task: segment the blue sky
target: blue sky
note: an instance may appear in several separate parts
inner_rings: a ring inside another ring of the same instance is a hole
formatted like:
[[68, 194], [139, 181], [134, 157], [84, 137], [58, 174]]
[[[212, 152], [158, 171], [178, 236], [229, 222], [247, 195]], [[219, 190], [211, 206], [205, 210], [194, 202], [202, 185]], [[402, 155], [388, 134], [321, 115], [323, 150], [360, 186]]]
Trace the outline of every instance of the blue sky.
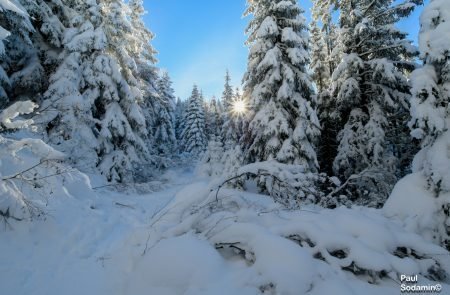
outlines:
[[[223, 89], [225, 70], [229, 69], [234, 87], [239, 86], [246, 67], [248, 50], [244, 44], [246, 37], [244, 33], [249, 18], [241, 18], [246, 6], [246, 0], [229, 0], [225, 1], [213, 0], [144, 0], [145, 9], [149, 12], [145, 17], [145, 22], [156, 36], [152, 43], [159, 53], [157, 57], [159, 61], [158, 66], [168, 71], [174, 83], [174, 88], [177, 96], [185, 99], [190, 95], [194, 82], [203, 90], [205, 97], [210, 98], [213, 94], [220, 97]], [[410, 18], [399, 24], [400, 28], [410, 33], [412, 38], [416, 40], [419, 27], [418, 22], [420, 11], [416, 11]], [[299, 1], [306, 13], [308, 21], [311, 1]]]

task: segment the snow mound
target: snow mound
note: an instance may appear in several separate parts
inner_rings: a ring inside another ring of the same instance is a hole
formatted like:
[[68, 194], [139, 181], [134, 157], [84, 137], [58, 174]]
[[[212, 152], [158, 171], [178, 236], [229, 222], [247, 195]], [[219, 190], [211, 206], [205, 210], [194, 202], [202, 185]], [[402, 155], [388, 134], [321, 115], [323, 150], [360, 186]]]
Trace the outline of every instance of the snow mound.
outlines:
[[448, 225], [450, 224], [448, 204], [450, 199], [450, 193], [441, 192], [439, 196], [435, 196], [428, 183], [426, 175], [421, 171], [407, 176], [398, 182], [388, 200], [383, 208], [384, 214], [389, 217], [398, 219], [407, 230], [413, 231], [419, 234], [427, 240], [443, 246], [448, 246], [449, 237], [448, 232]]
[[[204, 290], [204, 294], [216, 294], [217, 281], [222, 282], [232, 276], [246, 278], [245, 282], [240, 280], [231, 281], [229, 285], [238, 290], [249, 290], [279, 294], [326, 294], [327, 290], [338, 290], [338, 294], [360, 293], [367, 290], [371, 294], [397, 294], [400, 274], [418, 274], [423, 281], [445, 281], [450, 267], [441, 261], [449, 253], [444, 249], [425, 240], [414, 232], [405, 230], [402, 225], [384, 216], [380, 210], [361, 208], [350, 209], [343, 207], [332, 210], [310, 207], [299, 210], [288, 210], [273, 201], [270, 197], [227, 189], [221, 190], [216, 201], [215, 191], [208, 192], [203, 183], [197, 183], [182, 190], [166, 208], [154, 216], [145, 249], [145, 258], [137, 263], [137, 270], [145, 276], [138, 281], [150, 287], [154, 286], [152, 274], [159, 271], [157, 276], [158, 287], [168, 292], [162, 294], [175, 294], [197, 290]], [[174, 284], [178, 277], [183, 277], [180, 287]], [[217, 276], [217, 268], [222, 268], [222, 276]], [[191, 272], [186, 265], [191, 265]]]

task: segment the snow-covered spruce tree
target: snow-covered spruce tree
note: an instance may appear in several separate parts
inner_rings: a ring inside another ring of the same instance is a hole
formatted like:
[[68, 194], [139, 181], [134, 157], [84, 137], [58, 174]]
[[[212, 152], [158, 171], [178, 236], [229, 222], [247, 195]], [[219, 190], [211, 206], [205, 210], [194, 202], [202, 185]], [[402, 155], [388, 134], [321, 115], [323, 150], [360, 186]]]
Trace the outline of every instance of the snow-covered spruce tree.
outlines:
[[210, 105], [209, 101], [202, 99], [203, 103], [204, 114], [205, 118], [205, 134], [208, 141], [212, 138], [212, 126], [210, 125], [214, 124], [213, 119], [213, 115], [210, 111]]
[[[150, 42], [154, 38], [154, 34], [146, 27], [142, 19], [146, 12], [143, 6], [143, 0], [131, 0], [128, 2], [129, 10], [129, 17], [131, 24], [132, 33], [129, 40], [127, 49], [130, 55], [136, 64], [138, 73], [134, 76], [138, 79], [138, 84], [140, 89], [143, 93], [143, 100], [138, 104], [141, 106], [145, 119], [148, 131], [145, 137], [146, 146], [152, 155], [158, 154], [162, 151], [157, 151], [158, 148], [155, 142], [155, 132], [158, 132], [156, 126], [158, 118], [158, 110], [166, 109], [167, 105], [160, 98], [158, 87], [158, 82], [161, 81], [158, 73], [158, 69], [154, 66], [158, 60], [154, 57], [157, 53]], [[148, 170], [147, 167], [143, 167], [139, 170]], [[162, 163], [155, 163], [160, 167]], [[152, 159], [153, 162], [157, 159]]]
[[228, 70], [226, 71], [224, 89], [222, 94], [222, 98], [221, 98], [224, 108], [224, 115], [227, 116], [231, 110], [232, 106], [233, 96], [233, 89], [231, 85], [231, 78]]
[[[15, 100], [14, 95], [15, 88], [13, 84], [17, 83], [19, 76], [23, 76], [23, 68], [27, 66], [23, 64], [25, 60], [20, 64], [21, 58], [25, 59], [31, 55], [35, 56], [35, 51], [29, 35], [34, 32], [34, 28], [29, 19], [29, 15], [19, 1], [15, 0], [1, 0], [0, 3], [0, 107], [5, 107], [11, 100]], [[37, 80], [33, 85], [37, 86], [41, 76], [40, 67], [37, 72], [33, 74], [37, 76], [32, 78]], [[34, 62], [31, 66], [35, 66]], [[30, 71], [30, 74], [34, 73]]]
[[[417, 221], [425, 226], [418, 231], [427, 230], [426, 234], [432, 237], [435, 241], [450, 250], [450, 157], [449, 153], [450, 147], [450, 14], [450, 2], [443, 0], [431, 0], [424, 10], [420, 18], [421, 26], [419, 37], [419, 43], [423, 67], [414, 71], [411, 78], [412, 82], [411, 119], [410, 124], [412, 136], [421, 141], [422, 149], [417, 155], [414, 160], [413, 170], [414, 174], [408, 176], [398, 184], [395, 191], [389, 200], [388, 212], [398, 210], [402, 196], [411, 187], [418, 191], [417, 195], [421, 203], [426, 201], [427, 206], [420, 207], [420, 212], [424, 222]], [[408, 207], [400, 210], [408, 211]]]
[[180, 135], [180, 139], [182, 147], [182, 151], [190, 154], [194, 156], [198, 156], [206, 149], [207, 141], [207, 137], [205, 131], [205, 119], [203, 98], [196, 85], [194, 86], [191, 96], [188, 100], [182, 124], [183, 129]]
[[332, 14], [338, 6], [339, 2], [338, 0], [313, 0], [312, 15], [313, 23], [317, 23], [317, 26], [319, 26], [320, 33], [322, 38], [325, 43], [325, 49], [326, 58], [322, 61], [327, 63], [328, 75], [330, 78], [337, 65], [340, 61], [341, 51], [339, 44], [339, 30], [336, 25], [333, 19]]
[[30, 17], [31, 25], [32, 29], [16, 34], [22, 28], [15, 21], [20, 21], [20, 16], [13, 20], [9, 20], [9, 25], [13, 27], [15, 32], [8, 39], [6, 46], [7, 55], [2, 59], [10, 79], [10, 88], [9, 95], [11, 100], [26, 100], [30, 99], [36, 102], [40, 103], [42, 98], [42, 94], [46, 89], [48, 85], [48, 77], [55, 69], [57, 62], [57, 55], [60, 54], [64, 29], [63, 21], [67, 21], [67, 6], [63, 3], [59, 1], [29, 0], [20, 0], [21, 6], [27, 13]]
[[321, 31], [318, 26], [317, 22], [313, 21], [310, 26], [311, 38], [310, 40], [311, 42], [310, 50], [311, 54], [311, 61], [310, 66], [313, 73], [312, 77], [317, 87], [317, 92], [320, 94], [329, 87], [330, 72], [329, 65], [327, 61], [328, 56], [326, 51], [327, 47]]
[[[411, 118], [410, 125], [412, 129], [412, 135], [416, 138], [422, 141], [422, 147], [432, 146], [441, 135], [449, 128], [450, 106], [450, 40], [448, 37], [450, 33], [450, 5], [447, 1], [435, 0], [431, 0], [430, 4], [428, 4], [421, 16], [421, 28], [419, 36], [419, 47], [424, 66], [414, 71], [411, 79], [412, 83]], [[432, 181], [436, 184], [440, 181]]]
[[207, 128], [207, 135], [209, 140], [221, 140], [222, 127], [223, 123], [223, 116], [221, 112], [220, 101], [217, 100], [215, 96], [213, 96], [209, 102], [207, 108], [208, 115], [206, 124]]
[[208, 143], [208, 146], [204, 155], [203, 155], [201, 167], [202, 172], [203, 172], [210, 176], [219, 176], [223, 175], [224, 171], [223, 172], [224, 166], [222, 162], [222, 156], [224, 155], [224, 151], [223, 144], [221, 140], [220, 136], [212, 135]]
[[234, 123], [235, 117], [233, 113], [233, 104], [238, 94], [234, 92], [231, 83], [231, 79], [228, 69], [225, 76], [225, 82], [221, 100], [223, 105], [223, 109], [222, 118], [223, 123], [221, 129], [221, 136], [226, 150], [235, 146], [238, 142], [239, 137], [237, 137], [237, 133], [235, 132]]
[[309, 61], [307, 28], [301, 15], [302, 11], [295, 0], [285, 1], [277, 0], [272, 0], [248, 1], [247, 15], [252, 14], [253, 18], [247, 29], [248, 39], [247, 43], [250, 48], [247, 71], [244, 77], [244, 95], [250, 99], [250, 110], [248, 127], [242, 141], [246, 164], [260, 161], [273, 160], [283, 163], [304, 165], [311, 171], [317, 171], [318, 167], [315, 149], [315, 143], [320, 133], [320, 128], [316, 113], [312, 82], [307, 71], [307, 65]]
[[154, 39], [154, 35], [145, 25], [142, 18], [146, 12], [143, 6], [143, 0], [129, 0], [128, 5], [130, 10], [129, 14], [130, 18], [132, 33], [129, 45], [129, 50], [131, 53], [131, 55], [135, 60], [138, 65], [143, 64], [153, 66], [157, 61], [155, 57], [157, 51], [153, 47], [150, 42], [150, 41]]
[[174, 91], [172, 88], [172, 83], [167, 72], [164, 72], [158, 82], [158, 88], [159, 96], [156, 105], [156, 116], [154, 128], [155, 129], [154, 140], [158, 154], [168, 156], [174, 152], [176, 148], [175, 121], [175, 100]]
[[321, 171], [329, 175], [333, 175], [332, 164], [336, 154], [336, 134], [338, 133], [335, 122], [330, 115], [333, 111], [335, 107], [331, 98], [329, 90], [330, 82], [332, 74], [340, 60], [340, 49], [338, 37], [339, 36], [338, 29], [332, 18], [332, 13], [336, 8], [337, 2], [334, 0], [313, 0], [312, 14], [311, 45], [311, 67], [315, 69], [313, 77], [317, 86], [317, 111], [322, 128], [322, 130], [318, 145], [318, 158]]
[[[181, 139], [181, 135], [183, 128], [183, 123], [185, 112], [187, 102], [181, 100], [179, 96], [176, 101], [175, 110], [175, 131], [177, 142], [180, 143]], [[181, 145], [178, 145], [179, 150], [180, 149]]]
[[235, 110], [233, 105], [239, 102], [246, 103], [243, 99], [242, 95], [239, 89], [240, 88], [236, 88], [233, 94], [232, 101], [228, 114], [225, 116], [226, 120], [224, 122], [222, 126], [222, 137], [224, 144], [226, 150], [234, 149], [236, 145], [239, 145], [240, 138], [243, 136], [243, 128], [245, 116], [245, 113], [240, 113]]
[[413, 70], [415, 65], [411, 61], [418, 51], [406, 38], [407, 34], [396, 29], [395, 24], [403, 17], [409, 15], [419, 1], [413, 0], [396, 5], [389, 0], [364, 0], [360, 1], [350, 0], [339, 1], [341, 31], [340, 35], [343, 51], [343, 59], [333, 74], [331, 95], [333, 100], [334, 111], [331, 115], [340, 130], [336, 137], [338, 145], [333, 165], [334, 174], [342, 180], [352, 178], [348, 192], [360, 204], [375, 206], [381, 206], [398, 178], [405, 169], [400, 161], [402, 156], [411, 154], [410, 148], [413, 144], [406, 144], [398, 140], [406, 137], [406, 124], [410, 91], [404, 72]]
[[147, 131], [143, 114], [139, 104], [142, 98], [135, 75], [136, 65], [126, 42], [131, 39], [132, 29], [127, 16], [128, 8], [120, 1], [102, 1], [100, 6], [94, 1], [72, 1], [71, 7], [75, 13], [71, 19], [72, 27], [68, 28], [64, 40], [64, 50], [61, 55], [62, 63], [51, 79], [51, 85], [46, 94], [49, 105], [53, 105], [57, 110], [49, 122], [47, 129], [51, 143], [59, 145], [60, 149], [72, 156], [72, 160], [83, 170], [97, 170], [111, 181], [124, 181], [132, 177], [135, 163], [147, 162], [149, 153], [143, 139]]
[[[45, 72], [45, 83], [43, 83], [44, 89], [48, 83], [48, 78], [56, 69], [59, 64], [58, 56], [62, 50], [65, 28], [70, 26], [70, 17], [72, 13], [70, 6], [66, 2], [60, 1], [34, 0], [20, 0], [30, 15], [33, 24], [36, 29], [32, 35], [31, 38], [36, 49], [42, 66]], [[31, 74], [27, 73], [25, 74], [29, 76]]]

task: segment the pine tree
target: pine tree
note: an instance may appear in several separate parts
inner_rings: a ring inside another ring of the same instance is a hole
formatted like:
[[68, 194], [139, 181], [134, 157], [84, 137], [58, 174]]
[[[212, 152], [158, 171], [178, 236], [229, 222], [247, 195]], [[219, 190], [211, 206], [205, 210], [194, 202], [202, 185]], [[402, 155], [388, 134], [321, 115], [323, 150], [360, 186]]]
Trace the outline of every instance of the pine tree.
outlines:
[[132, 52], [127, 46], [133, 31], [127, 15], [128, 7], [121, 1], [103, 1], [100, 6], [94, 1], [73, 1], [70, 8], [74, 11], [70, 22], [72, 27], [67, 28], [64, 41], [64, 50], [61, 55], [62, 63], [51, 78], [49, 90], [45, 93], [49, 104], [57, 108], [54, 116], [50, 118], [47, 129], [51, 142], [60, 146], [62, 150], [73, 156], [73, 160], [83, 169], [97, 169], [111, 181], [123, 181], [133, 176], [136, 164], [149, 161], [149, 152], [144, 141], [147, 131], [145, 120], [140, 104], [143, 100], [139, 86], [138, 73]]
[[238, 142], [238, 138], [234, 138], [231, 142], [231, 134], [237, 135], [232, 128], [234, 118], [232, 109], [233, 107], [233, 102], [235, 98], [235, 94], [231, 85], [231, 79], [228, 69], [225, 76], [225, 82], [221, 100], [223, 104], [223, 108], [222, 119], [223, 123], [221, 129], [222, 130], [221, 135], [225, 148], [228, 149], [230, 145], [234, 146]]
[[207, 130], [207, 134], [208, 140], [221, 140], [221, 133], [222, 129], [221, 129], [223, 124], [222, 115], [220, 108], [220, 104], [218, 100], [217, 100], [214, 95], [209, 102], [207, 106], [207, 113], [208, 113], [206, 122]]
[[130, 18], [132, 29], [132, 33], [128, 47], [132, 57], [133, 57], [138, 65], [154, 65], [157, 61], [155, 57], [157, 53], [151, 44], [150, 41], [154, 39], [154, 35], [145, 25], [142, 18], [146, 13], [143, 6], [143, 0], [130, 0], [128, 4], [130, 9]]
[[[40, 58], [40, 62], [45, 71], [45, 79], [48, 80], [48, 78], [55, 70], [59, 64], [58, 56], [62, 49], [65, 29], [70, 26], [70, 15], [72, 15], [71, 9], [68, 4], [62, 1], [30, 0], [21, 0], [31, 17], [35, 30], [31, 37], [34, 45]], [[46, 86], [48, 81], [43, 85]]]
[[[130, 9], [128, 13], [131, 24], [131, 29], [132, 33], [127, 40], [127, 49], [136, 66], [133, 70], [138, 72], [134, 75], [138, 80], [139, 87], [143, 92], [143, 99], [139, 104], [143, 110], [146, 123], [148, 129], [156, 130], [155, 126], [158, 115], [158, 110], [166, 108], [163, 101], [159, 100], [160, 96], [158, 92], [158, 81], [160, 81], [158, 74], [158, 70], [155, 66], [157, 60], [155, 56], [157, 53], [150, 42], [154, 38], [154, 34], [146, 27], [142, 19], [146, 12], [144, 9], [142, 0], [130, 0], [128, 3]], [[153, 148], [158, 144], [155, 144], [154, 132], [148, 132], [145, 138], [150, 153], [157, 153]]]
[[222, 138], [226, 149], [234, 149], [236, 145], [238, 145], [240, 140], [243, 135], [243, 127], [244, 123], [245, 115], [244, 113], [239, 113], [234, 110], [233, 104], [240, 102], [246, 103], [242, 97], [240, 90], [236, 87], [231, 101], [230, 110], [227, 116], [225, 116], [226, 120], [224, 122], [222, 126]]
[[193, 156], [197, 156], [201, 154], [206, 148], [207, 143], [207, 139], [205, 131], [205, 119], [203, 97], [195, 84], [191, 96], [188, 101], [183, 120], [182, 124], [183, 130], [180, 135], [180, 138], [183, 151], [192, 154]]
[[226, 72], [225, 79], [224, 90], [222, 94], [222, 100], [221, 98], [224, 108], [224, 115], [226, 116], [230, 113], [231, 109], [231, 106], [233, 98], [233, 90], [231, 84], [231, 79], [228, 69]]
[[[331, 94], [334, 111], [331, 115], [340, 130], [336, 137], [339, 144], [333, 166], [334, 173], [343, 180], [353, 175], [361, 175], [356, 181], [355, 190], [350, 193], [362, 203], [379, 206], [388, 195], [400, 172], [399, 156], [407, 149], [396, 140], [405, 136], [406, 129], [404, 128], [408, 109], [408, 101], [410, 96], [408, 83], [404, 73], [414, 69], [413, 59], [417, 51], [406, 38], [406, 34], [394, 28], [397, 21], [410, 13], [414, 7], [410, 2], [394, 6], [390, 0], [366, 1], [343, 0], [339, 3], [340, 13], [340, 35], [343, 51], [342, 61], [333, 73]], [[354, 158], [355, 150], [361, 153], [359, 161]]]
[[202, 169], [210, 176], [221, 176], [224, 172], [223, 170], [224, 166], [222, 162], [222, 157], [224, 153], [224, 150], [222, 142], [219, 137], [212, 135], [208, 143], [208, 146], [202, 160]]
[[337, 0], [312, 0], [313, 3], [312, 12], [313, 23], [321, 23], [320, 32], [322, 38], [325, 43], [325, 47], [323, 49], [327, 57], [322, 61], [327, 63], [328, 75], [330, 78], [340, 60], [340, 53], [341, 48], [338, 45], [339, 42], [338, 37], [338, 32], [339, 30], [333, 20], [332, 14], [338, 7], [340, 2]]
[[164, 72], [158, 83], [158, 90], [159, 94], [156, 112], [157, 118], [154, 126], [155, 130], [154, 140], [159, 154], [168, 156], [173, 153], [176, 148], [175, 121], [175, 102], [174, 91], [172, 88], [172, 83], [167, 72]]
[[[30, 34], [35, 31], [28, 14], [25, 8], [17, 0], [1, 0], [0, 3], [0, 107], [5, 107], [15, 95], [13, 92], [16, 86], [23, 76], [23, 68], [26, 67], [27, 58], [34, 55], [35, 51], [32, 42], [30, 38]], [[31, 84], [37, 86], [42, 73], [38, 67], [38, 71], [34, 73], [30, 70], [30, 74], [35, 74], [36, 83]]]
[[411, 75], [412, 89], [411, 107], [410, 111], [411, 117], [409, 124], [412, 137], [416, 140], [420, 141], [421, 149], [414, 158], [412, 174], [399, 181], [387, 203], [386, 210], [391, 215], [396, 214], [400, 215], [404, 214], [405, 218], [417, 218], [417, 214], [409, 210], [410, 206], [406, 205], [402, 209], [400, 200], [406, 200], [405, 196], [410, 197], [408, 192], [413, 191], [417, 197], [421, 197], [427, 206], [419, 206], [421, 219], [421, 232], [434, 241], [450, 251], [450, 232], [449, 228], [450, 220], [450, 133], [449, 129], [450, 121], [450, 2], [445, 0], [430, 0], [423, 10], [420, 19], [421, 28], [419, 34], [419, 42], [420, 56], [423, 62], [423, 66], [415, 70]]
[[450, 159], [448, 152], [450, 145], [450, 134], [449, 130], [450, 124], [450, 50], [450, 5], [448, 1], [438, 0], [431, 0], [424, 10], [421, 16], [421, 28], [419, 38], [420, 51], [424, 66], [414, 71], [411, 79], [413, 87], [412, 92], [413, 96], [411, 102], [411, 120], [409, 124], [412, 129], [412, 135], [421, 142], [422, 150], [416, 158], [416, 170], [423, 170], [429, 182], [431, 188], [438, 195], [450, 191]]
[[[175, 110], [175, 131], [177, 142], [181, 142], [181, 135], [183, 128], [183, 123], [185, 112], [186, 106], [186, 102], [181, 100], [178, 96], [176, 103]], [[180, 144], [178, 147], [181, 148]]]
[[312, 14], [311, 47], [311, 68], [315, 70], [313, 76], [317, 86], [317, 101], [318, 105], [317, 110], [321, 124], [322, 130], [318, 145], [318, 158], [321, 171], [329, 175], [333, 174], [332, 164], [336, 154], [337, 145], [336, 138], [337, 132], [335, 121], [330, 115], [336, 107], [331, 98], [330, 89], [331, 76], [340, 60], [341, 50], [338, 37], [339, 37], [338, 29], [332, 18], [332, 13], [336, 8], [337, 2], [333, 0], [313, 0]]
[[327, 57], [326, 45], [325, 41], [319, 28], [316, 21], [313, 21], [310, 26], [311, 38], [311, 62], [310, 66], [313, 73], [312, 78], [316, 84], [318, 93], [320, 94], [327, 89], [328, 85], [329, 85], [330, 73], [329, 65], [327, 61], [328, 55]]
[[274, 1], [260, 0], [262, 1], [249, 1], [246, 14], [253, 14], [253, 18], [248, 27], [247, 31], [250, 50], [247, 71], [244, 77], [245, 96], [250, 98], [250, 109], [248, 128], [242, 142], [245, 156], [247, 163], [270, 160], [291, 164], [303, 164], [312, 171], [316, 171], [318, 167], [315, 149], [315, 143], [320, 133], [320, 128], [315, 110], [315, 103], [312, 82], [307, 72], [307, 65], [309, 61], [307, 28], [301, 15], [302, 11], [295, 0], [285, 1], [278, 0]]

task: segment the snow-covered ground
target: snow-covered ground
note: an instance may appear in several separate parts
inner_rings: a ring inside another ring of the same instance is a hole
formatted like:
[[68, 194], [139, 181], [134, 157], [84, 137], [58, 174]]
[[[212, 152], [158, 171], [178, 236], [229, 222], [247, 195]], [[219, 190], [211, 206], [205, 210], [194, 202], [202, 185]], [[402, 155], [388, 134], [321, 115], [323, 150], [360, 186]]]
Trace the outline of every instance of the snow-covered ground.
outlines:
[[179, 168], [166, 172], [154, 186], [158, 191], [146, 194], [118, 192], [109, 188], [91, 189], [93, 180], [83, 176], [64, 182], [60, 195], [50, 198], [45, 209], [48, 214], [45, 219], [31, 222], [10, 222], [11, 228], [2, 225], [0, 233], [0, 278], [1, 294], [56, 294], [262, 294], [400, 294], [399, 278], [401, 274], [419, 274], [419, 284], [443, 284], [442, 294], [450, 294], [450, 286], [443, 283], [442, 273], [450, 271], [448, 252], [402, 227], [401, 222], [385, 217], [380, 210], [363, 208], [326, 210], [311, 206], [295, 211], [287, 211], [266, 196], [222, 188], [216, 201], [216, 182], [196, 174], [194, 168]]

